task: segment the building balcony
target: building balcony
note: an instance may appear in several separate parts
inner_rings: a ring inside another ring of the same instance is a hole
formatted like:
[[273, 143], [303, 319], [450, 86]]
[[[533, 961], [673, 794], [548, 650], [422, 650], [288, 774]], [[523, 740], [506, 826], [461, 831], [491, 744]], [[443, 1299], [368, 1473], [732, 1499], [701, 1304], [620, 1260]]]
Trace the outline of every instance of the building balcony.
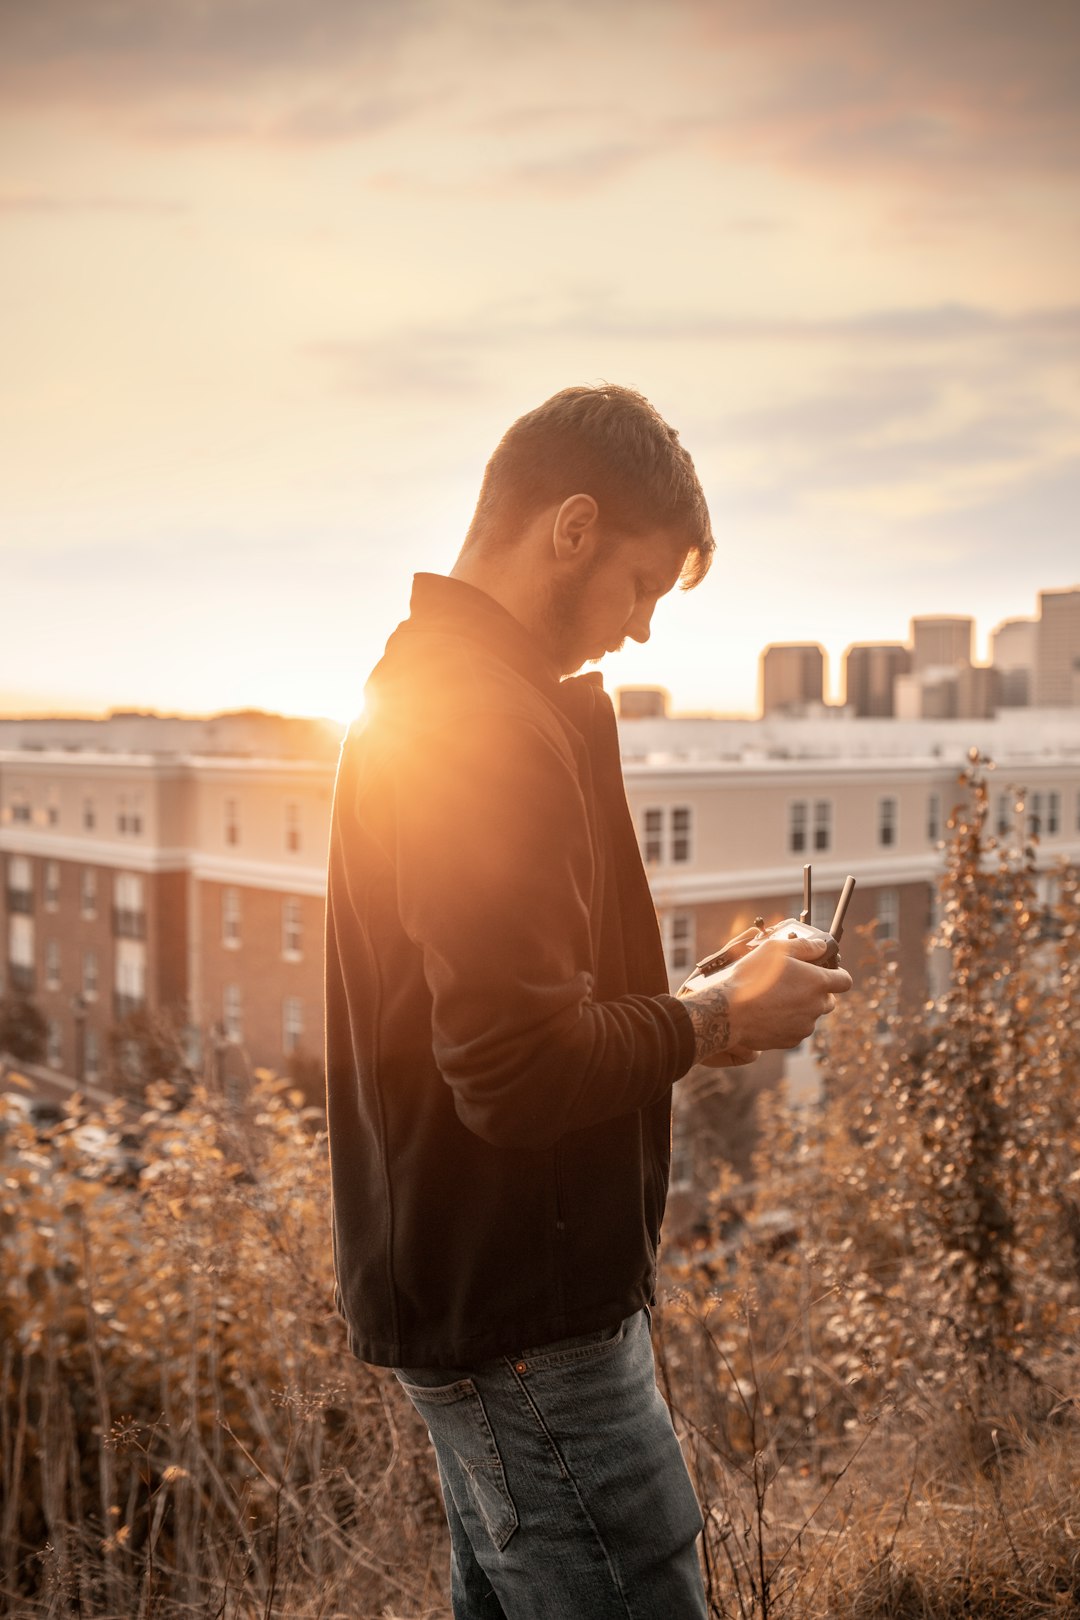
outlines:
[[113, 999], [113, 1016], [115, 1022], [120, 1023], [133, 1014], [145, 1011], [146, 1007], [146, 997], [119, 992], [114, 992]]
[[11, 990], [15, 992], [28, 995], [34, 992], [36, 981], [35, 970], [33, 966], [20, 963], [8, 962], [8, 980]]
[[34, 908], [34, 899], [32, 890], [18, 889], [9, 887], [6, 893], [7, 909], [10, 914], [33, 914]]
[[113, 937], [137, 940], [144, 940], [146, 936], [146, 911], [113, 907]]

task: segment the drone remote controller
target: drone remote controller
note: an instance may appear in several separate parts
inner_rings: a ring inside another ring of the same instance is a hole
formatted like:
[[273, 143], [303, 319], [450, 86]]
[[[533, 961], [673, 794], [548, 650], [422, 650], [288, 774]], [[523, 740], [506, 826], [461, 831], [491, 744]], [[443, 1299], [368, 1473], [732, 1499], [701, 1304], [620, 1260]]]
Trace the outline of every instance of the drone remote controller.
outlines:
[[846, 914], [856, 883], [855, 877], [849, 875], [846, 879], [827, 933], [812, 926], [810, 922], [812, 895], [811, 865], [803, 867], [803, 905], [798, 922], [766, 928], [763, 918], [755, 918], [756, 935], [732, 942], [700, 961], [677, 993], [694, 993], [709, 987], [712, 981], [738, 960], [771, 938], [793, 939], [800, 938], [826, 943], [826, 949], [815, 965], [833, 968], [839, 964], [839, 946]]

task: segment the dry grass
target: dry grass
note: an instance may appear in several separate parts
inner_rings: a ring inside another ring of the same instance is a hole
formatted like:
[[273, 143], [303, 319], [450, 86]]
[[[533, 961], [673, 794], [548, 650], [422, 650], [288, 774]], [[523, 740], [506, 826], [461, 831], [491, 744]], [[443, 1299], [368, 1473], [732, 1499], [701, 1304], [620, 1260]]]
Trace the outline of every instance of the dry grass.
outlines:
[[3, 1142], [0, 1458], [0, 1612], [21, 1616], [210, 1617], [219, 1620], [288, 1615], [296, 1620], [393, 1612], [434, 1616], [444, 1609], [445, 1562], [441, 1505], [422, 1427], [399, 1397], [392, 1378], [353, 1361], [332, 1308], [324, 1143], [314, 1136], [299, 1095], [263, 1077], [242, 1117], [205, 1091], [177, 1110], [162, 1095], [142, 1120], [146, 1167], [136, 1185], [112, 1185], [86, 1159], [77, 1125], [39, 1141], [25, 1125], [11, 1125]]
[[[31, 1620], [73, 1615], [102, 1620], [345, 1620], [447, 1620], [447, 1543], [427, 1436], [389, 1377], [352, 1361], [331, 1306], [324, 1151], [296, 1095], [264, 1078], [243, 1118], [203, 1093], [178, 1110], [154, 1106], [144, 1122], [148, 1167], [133, 1187], [92, 1176], [70, 1129], [43, 1143], [19, 1125], [3, 1138], [4, 1221], [0, 1433], [0, 1613]], [[1039, 1616], [1080, 1611], [1080, 1456], [1073, 1413], [1074, 1360], [1062, 1355], [1037, 1387], [1024, 1379], [974, 1419], [961, 1386], [906, 1375], [891, 1387], [884, 1367], [863, 1362], [863, 1378], [851, 1378], [851, 1341], [834, 1292], [819, 1290], [805, 1255], [750, 1256], [723, 1288], [698, 1267], [669, 1278], [669, 1303], [658, 1315], [658, 1362], [707, 1514], [705, 1548], [712, 1613], [747, 1620], [906, 1620], [918, 1616]]]

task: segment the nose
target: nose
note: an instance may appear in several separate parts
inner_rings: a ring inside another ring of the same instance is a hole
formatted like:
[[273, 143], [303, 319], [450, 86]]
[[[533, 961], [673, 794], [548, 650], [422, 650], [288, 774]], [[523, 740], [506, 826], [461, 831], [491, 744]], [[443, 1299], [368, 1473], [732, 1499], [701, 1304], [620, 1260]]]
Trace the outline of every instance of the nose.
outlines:
[[632, 616], [627, 625], [626, 634], [632, 639], [641, 644], [646, 644], [650, 640], [651, 628], [652, 606], [640, 607]]

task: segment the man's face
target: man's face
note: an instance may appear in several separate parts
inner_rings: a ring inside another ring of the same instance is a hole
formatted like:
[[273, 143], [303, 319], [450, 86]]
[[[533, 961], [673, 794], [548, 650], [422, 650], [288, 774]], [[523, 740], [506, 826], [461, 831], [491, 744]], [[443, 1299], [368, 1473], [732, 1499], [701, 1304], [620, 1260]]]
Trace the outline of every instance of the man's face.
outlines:
[[651, 618], [657, 601], [674, 587], [680, 576], [688, 550], [685, 540], [662, 531], [630, 539], [611, 537], [579, 578], [562, 580], [549, 605], [547, 631], [561, 674], [569, 674], [621, 647], [628, 637], [644, 644], [649, 639]]

